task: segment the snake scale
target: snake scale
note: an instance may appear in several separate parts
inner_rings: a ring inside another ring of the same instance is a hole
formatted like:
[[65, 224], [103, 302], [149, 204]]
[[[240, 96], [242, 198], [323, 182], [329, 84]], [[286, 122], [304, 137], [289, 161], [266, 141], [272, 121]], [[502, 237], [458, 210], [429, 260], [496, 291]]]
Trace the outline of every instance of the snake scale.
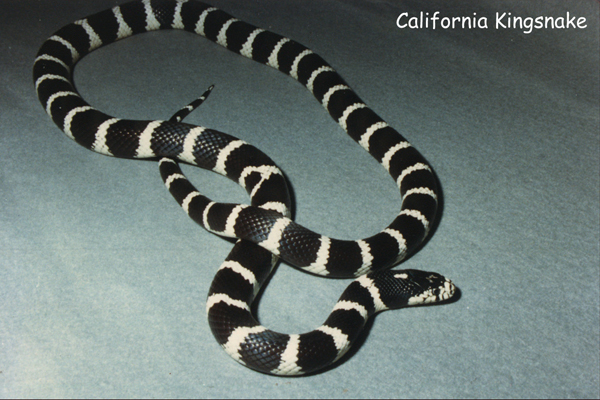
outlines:
[[[168, 189], [188, 215], [211, 233], [239, 239], [216, 275], [210, 289], [206, 305], [209, 323], [215, 338], [230, 356], [250, 368], [274, 375], [296, 375], [312, 373], [328, 366], [345, 354], [357, 338], [369, 317], [383, 310], [437, 302], [451, 298], [455, 291], [453, 282], [436, 273], [412, 270], [388, 270], [417, 247], [428, 234], [438, 208], [438, 189], [431, 167], [418, 151], [365, 104], [332, 67], [309, 49], [292, 40], [249, 24], [207, 4], [192, 0], [137, 0], [100, 12], [64, 26], [45, 41], [39, 51], [33, 67], [34, 83], [40, 102], [58, 127], [79, 144], [95, 152], [114, 157], [159, 160], [160, 173]], [[207, 94], [181, 110], [169, 120], [144, 121], [121, 119], [106, 114], [89, 105], [77, 92], [72, 75], [74, 66], [83, 56], [100, 47], [136, 34], [161, 29], [180, 29], [198, 34], [232, 51], [283, 72], [304, 85], [343, 129], [387, 170], [399, 187], [402, 201], [401, 210], [391, 224], [374, 236], [358, 240], [340, 240], [323, 236], [290, 220], [290, 197], [283, 173], [267, 155], [245, 142], [222, 132], [181, 122], [183, 118], [203, 101]], [[324, 324], [309, 333], [291, 335], [274, 332], [262, 326], [252, 315], [251, 305], [279, 258], [310, 273], [335, 278], [355, 278], [342, 295]], [[199, 193], [180, 170], [178, 162], [188, 163], [224, 175], [238, 183], [249, 193], [250, 205], [216, 203]]]

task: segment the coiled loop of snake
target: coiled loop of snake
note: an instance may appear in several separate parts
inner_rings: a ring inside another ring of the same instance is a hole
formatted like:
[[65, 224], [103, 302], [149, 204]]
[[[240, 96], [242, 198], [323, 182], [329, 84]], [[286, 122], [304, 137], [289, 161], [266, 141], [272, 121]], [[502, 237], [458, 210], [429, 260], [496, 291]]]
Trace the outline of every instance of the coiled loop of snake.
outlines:
[[[429, 164], [403, 137], [370, 109], [322, 58], [297, 42], [241, 21], [222, 11], [198, 1], [176, 0], [142, 0], [124, 4], [77, 21], [62, 28], [43, 43], [34, 65], [34, 80], [38, 96], [47, 113], [68, 136], [86, 148], [105, 155], [127, 158], [160, 158], [161, 174], [171, 193], [191, 217], [211, 232], [240, 239], [215, 277], [206, 303], [212, 331], [220, 344], [234, 359], [259, 371], [275, 374], [305, 374], [321, 369], [338, 359], [349, 349], [370, 315], [387, 309], [441, 301], [454, 295], [454, 284], [438, 274], [412, 270], [383, 271], [401, 260], [421, 243], [428, 233], [437, 211], [437, 185]], [[289, 195], [283, 174], [270, 158], [244, 141], [211, 129], [182, 123], [181, 119], [203, 100], [179, 112], [169, 121], [137, 121], [112, 117], [90, 106], [75, 90], [71, 72], [79, 59], [95, 49], [132, 35], [159, 29], [182, 29], [201, 35], [235, 52], [288, 74], [306, 87], [348, 134], [382, 164], [398, 185], [402, 200], [401, 211], [390, 225], [374, 236], [358, 240], [338, 240], [323, 236], [297, 224], [289, 218]], [[251, 315], [250, 306], [278, 256], [309, 272], [330, 277], [358, 277], [343, 294], [327, 321], [314, 331], [300, 335], [287, 335], [273, 332], [261, 326]], [[176, 161], [190, 163], [222, 174], [244, 186], [251, 198], [251, 206], [216, 203], [200, 194], [181, 172]]]

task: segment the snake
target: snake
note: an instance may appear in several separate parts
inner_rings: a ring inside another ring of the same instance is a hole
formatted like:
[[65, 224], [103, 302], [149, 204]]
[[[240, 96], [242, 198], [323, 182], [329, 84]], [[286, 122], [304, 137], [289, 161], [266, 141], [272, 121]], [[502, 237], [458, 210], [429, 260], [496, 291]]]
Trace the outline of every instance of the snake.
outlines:
[[[218, 343], [236, 361], [256, 371], [274, 375], [302, 375], [318, 373], [340, 360], [357, 340], [370, 317], [384, 310], [444, 302], [456, 293], [452, 281], [437, 273], [410, 269], [396, 270], [390, 269], [412, 253], [427, 237], [438, 213], [439, 189], [432, 167], [410, 143], [363, 102], [340, 75], [324, 59], [298, 42], [240, 20], [221, 10], [196, 0], [135, 0], [91, 15], [62, 27], [43, 42], [33, 65], [33, 80], [38, 97], [47, 114], [66, 135], [85, 148], [104, 155], [122, 158], [157, 160], [163, 182], [177, 202], [191, 218], [211, 233], [235, 239], [234, 247], [218, 270], [210, 287], [206, 304], [209, 325]], [[285, 73], [307, 88], [344, 131], [382, 165], [398, 186], [401, 198], [400, 212], [388, 226], [375, 235], [359, 240], [334, 239], [317, 233], [291, 220], [290, 194], [284, 174], [268, 156], [247, 142], [220, 131], [183, 122], [184, 118], [204, 101], [211, 89], [167, 120], [133, 120], [114, 117], [95, 108], [85, 101], [74, 86], [73, 70], [79, 60], [96, 49], [133, 35], [163, 29], [177, 29], [199, 34], [231, 51]], [[261, 325], [252, 312], [253, 303], [280, 259], [310, 274], [332, 278], [353, 278], [324, 323], [314, 330], [300, 334], [277, 333]], [[186, 163], [221, 174], [241, 185], [250, 197], [250, 204], [218, 203], [201, 194], [183, 173], [178, 163]]]

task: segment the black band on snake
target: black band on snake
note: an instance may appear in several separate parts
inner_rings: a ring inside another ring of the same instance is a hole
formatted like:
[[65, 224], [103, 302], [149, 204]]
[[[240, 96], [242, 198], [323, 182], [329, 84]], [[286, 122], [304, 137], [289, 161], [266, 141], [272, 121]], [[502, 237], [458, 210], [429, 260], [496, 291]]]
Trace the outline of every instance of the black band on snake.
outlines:
[[[160, 172], [168, 189], [189, 216], [210, 232], [239, 239], [214, 279], [207, 300], [208, 319], [214, 336], [228, 354], [241, 363], [258, 371], [280, 375], [296, 375], [314, 372], [331, 364], [347, 352], [371, 315], [384, 310], [447, 300], [454, 294], [454, 285], [439, 274], [412, 270], [388, 271], [424, 240], [436, 215], [438, 203], [436, 180], [427, 161], [395, 130], [370, 109], [322, 58], [297, 42], [251, 25], [209, 5], [193, 0], [144, 0], [135, 1], [103, 11], [63, 27], [43, 43], [34, 64], [34, 82], [40, 101], [51, 118], [69, 137], [90, 150], [114, 157], [160, 159]], [[180, 111], [167, 121], [140, 121], [115, 118], [90, 106], [76, 91], [72, 76], [74, 66], [83, 56], [100, 47], [135, 34], [160, 29], [181, 29], [201, 35], [232, 51], [288, 74], [307, 88], [346, 132], [387, 170], [399, 187], [402, 201], [401, 211], [390, 225], [374, 236], [359, 240], [339, 240], [323, 236], [297, 224], [289, 218], [290, 198], [283, 174], [270, 158], [244, 141], [212, 129], [181, 123], [182, 119], [203, 101], [207, 94]], [[329, 277], [359, 277], [346, 289], [323, 325], [311, 332], [291, 335], [274, 332], [260, 325], [251, 314], [251, 304], [279, 257], [308, 272]], [[216, 203], [199, 193], [181, 172], [177, 160], [225, 175], [245, 188], [251, 199], [250, 205]]]

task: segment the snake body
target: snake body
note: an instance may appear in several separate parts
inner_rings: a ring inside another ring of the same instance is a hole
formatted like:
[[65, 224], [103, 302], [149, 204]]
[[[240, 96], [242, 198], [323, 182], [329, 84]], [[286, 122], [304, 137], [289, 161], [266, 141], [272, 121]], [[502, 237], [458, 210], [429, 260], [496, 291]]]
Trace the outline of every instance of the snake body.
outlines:
[[[191, 218], [213, 233], [239, 239], [213, 281], [207, 301], [209, 323], [218, 343], [237, 361], [258, 371], [281, 375], [307, 374], [326, 367], [346, 353], [371, 315], [383, 310], [446, 300], [454, 294], [454, 285], [439, 274], [413, 270], [391, 271], [387, 270], [413, 251], [426, 237], [437, 213], [438, 191], [432, 169], [420, 153], [363, 102], [332, 67], [309, 49], [292, 40], [241, 21], [212, 6], [193, 0], [144, 0], [130, 2], [65, 25], [42, 44], [34, 64], [34, 82], [40, 102], [53, 120], [69, 137], [90, 150], [114, 157], [160, 159], [160, 171], [167, 188]], [[100, 47], [135, 34], [161, 29], [181, 29], [201, 35], [232, 51], [286, 73], [305, 86], [349, 135], [383, 165], [398, 185], [402, 199], [401, 210], [392, 223], [378, 234], [361, 240], [337, 240], [316, 233], [290, 220], [290, 197], [283, 173], [267, 155], [245, 142], [222, 132], [180, 122], [196, 105], [184, 109], [169, 120], [140, 121], [115, 118], [92, 107], [76, 91], [72, 76], [73, 67], [83, 56]], [[290, 335], [273, 332], [262, 326], [252, 317], [251, 304], [279, 257], [300, 268], [314, 274], [338, 278], [358, 277], [344, 292], [326, 322], [314, 331], [299, 335]], [[199, 193], [180, 170], [178, 160], [217, 172], [239, 183], [250, 194], [250, 205], [216, 203]]]

